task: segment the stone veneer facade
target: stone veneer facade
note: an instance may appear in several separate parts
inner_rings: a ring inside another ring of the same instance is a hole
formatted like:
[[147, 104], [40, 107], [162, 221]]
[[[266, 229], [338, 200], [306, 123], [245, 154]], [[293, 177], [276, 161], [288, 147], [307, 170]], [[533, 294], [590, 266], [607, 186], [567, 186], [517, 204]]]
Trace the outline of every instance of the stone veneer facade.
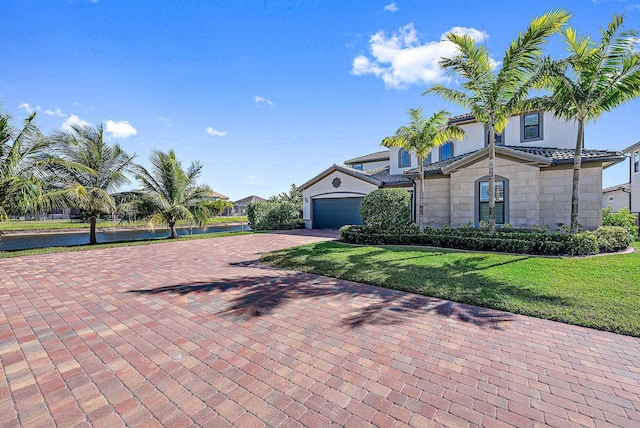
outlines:
[[[507, 222], [515, 226], [549, 225], [553, 231], [561, 223], [566, 225], [570, 224], [570, 214], [572, 179], [572, 165], [557, 167], [538, 166], [521, 160], [497, 156], [495, 164], [496, 175], [508, 180], [508, 213]], [[477, 225], [477, 197], [476, 180], [488, 176], [488, 158], [469, 164], [447, 176], [427, 177], [425, 184], [425, 224], [434, 227], [449, 225], [456, 227], [465, 224]], [[584, 229], [594, 229], [602, 224], [601, 199], [602, 179], [602, 166], [583, 165], [581, 172], [579, 222]]]

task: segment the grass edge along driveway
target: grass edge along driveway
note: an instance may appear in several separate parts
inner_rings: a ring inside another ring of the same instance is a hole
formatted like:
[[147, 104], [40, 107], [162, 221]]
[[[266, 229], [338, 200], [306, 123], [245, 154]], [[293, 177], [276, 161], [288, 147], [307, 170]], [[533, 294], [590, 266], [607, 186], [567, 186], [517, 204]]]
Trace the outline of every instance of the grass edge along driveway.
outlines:
[[634, 242], [635, 253], [583, 258], [549, 258], [519, 255], [471, 252], [410, 246], [362, 246], [333, 242], [322, 242], [273, 252], [262, 256], [260, 261], [269, 265], [347, 280], [484, 307], [639, 337], [640, 333], [640, 243]]

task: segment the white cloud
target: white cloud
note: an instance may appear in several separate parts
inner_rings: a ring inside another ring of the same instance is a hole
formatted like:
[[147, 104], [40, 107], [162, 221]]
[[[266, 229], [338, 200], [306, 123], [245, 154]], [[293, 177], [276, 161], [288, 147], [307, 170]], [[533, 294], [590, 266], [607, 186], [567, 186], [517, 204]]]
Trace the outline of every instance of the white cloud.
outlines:
[[70, 115], [66, 120], [62, 122], [62, 129], [67, 130], [71, 130], [72, 125], [73, 126], [77, 127], [90, 126], [90, 123], [81, 119], [76, 115]]
[[[401, 28], [397, 33], [388, 36], [382, 31], [375, 34], [369, 40], [370, 57], [363, 55], [354, 58], [351, 73], [358, 76], [372, 74], [382, 79], [386, 87], [400, 89], [416, 84], [428, 85], [447, 81], [446, 73], [439, 67], [440, 58], [456, 56], [457, 49], [453, 43], [444, 39], [444, 33], [440, 40], [420, 43], [413, 22]], [[460, 34], [469, 34], [477, 43], [487, 38], [487, 34], [474, 28], [454, 27], [448, 31]]]
[[116, 138], [127, 138], [137, 134], [137, 130], [127, 121], [122, 121], [116, 122], [109, 119], [106, 123], [106, 131]]
[[63, 118], [68, 116], [68, 115], [63, 113], [58, 106], [57, 106], [55, 110], [48, 109], [44, 111], [44, 113], [51, 116], [55, 116]]
[[384, 5], [384, 10], [386, 11], [393, 12], [391, 13], [398, 11], [399, 9], [397, 5], [393, 2], [389, 4], [385, 6]]
[[17, 107], [20, 109], [24, 109], [28, 114], [32, 114], [33, 112], [38, 111], [41, 109], [41, 106], [39, 106], [31, 107], [29, 103], [22, 103]]
[[213, 127], [209, 127], [205, 129], [207, 133], [208, 134], [212, 136], [224, 136], [228, 134], [228, 132], [224, 131], [218, 131], [212, 128]]
[[173, 123], [167, 118], [163, 116], [160, 116], [159, 118], [158, 116], [158, 120], [163, 123], [168, 127], [173, 127]]
[[261, 96], [255, 96], [254, 99], [255, 103], [257, 106], [266, 105], [272, 106], [274, 103], [269, 99], [265, 98]]

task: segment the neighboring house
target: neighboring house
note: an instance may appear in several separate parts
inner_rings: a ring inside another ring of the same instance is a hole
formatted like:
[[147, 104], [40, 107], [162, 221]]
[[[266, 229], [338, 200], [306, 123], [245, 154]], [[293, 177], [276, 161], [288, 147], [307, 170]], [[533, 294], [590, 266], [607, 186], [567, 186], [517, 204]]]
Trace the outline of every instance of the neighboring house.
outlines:
[[219, 200], [219, 199], [228, 201], [229, 199], [229, 197], [227, 196], [214, 191], [212, 191], [212, 200]]
[[255, 195], [250, 196], [246, 197], [237, 201], [233, 202], [233, 215], [238, 216], [247, 216], [247, 207], [250, 202], [266, 202], [266, 199]]
[[613, 208], [614, 212], [618, 212], [622, 208], [630, 208], [631, 200], [630, 183], [625, 184], [613, 186], [603, 189], [602, 204], [603, 208], [610, 206]]
[[[494, 137], [497, 145], [495, 162], [496, 180], [496, 212], [498, 224], [510, 223], [515, 226], [548, 225], [552, 228], [570, 224], [573, 154], [577, 130], [574, 123], [556, 119], [549, 113], [536, 111], [511, 118], [503, 133]], [[488, 220], [488, 132], [482, 123], [476, 122], [471, 114], [453, 117], [450, 121], [467, 131], [464, 140], [448, 143], [432, 151], [425, 161], [425, 223], [433, 227], [475, 225]], [[360, 171], [351, 167], [366, 159], [374, 154], [352, 159], [344, 166], [334, 165], [302, 185], [304, 204], [303, 214], [306, 228], [323, 228], [360, 223], [359, 204], [364, 196], [374, 189], [385, 187], [402, 187], [412, 191], [416, 188], [419, 170], [416, 155], [399, 148], [390, 148], [388, 165], [375, 169]], [[594, 229], [602, 223], [602, 168], [623, 161], [624, 153], [605, 150], [584, 150], [581, 174], [579, 223], [586, 229]], [[417, 212], [413, 198], [413, 213]]]

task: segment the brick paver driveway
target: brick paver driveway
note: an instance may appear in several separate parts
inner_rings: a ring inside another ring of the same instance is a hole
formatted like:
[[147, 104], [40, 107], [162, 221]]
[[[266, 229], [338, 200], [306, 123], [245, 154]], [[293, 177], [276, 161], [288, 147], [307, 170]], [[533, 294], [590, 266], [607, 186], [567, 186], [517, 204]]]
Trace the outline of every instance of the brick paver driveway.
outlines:
[[292, 234], [260, 234], [245, 236], [0, 260], [0, 426], [88, 426], [193, 425], [253, 427], [266, 426], [454, 426], [640, 426], [640, 343], [638, 339], [395, 292], [357, 284], [260, 266], [255, 262], [260, 252], [327, 238]]

